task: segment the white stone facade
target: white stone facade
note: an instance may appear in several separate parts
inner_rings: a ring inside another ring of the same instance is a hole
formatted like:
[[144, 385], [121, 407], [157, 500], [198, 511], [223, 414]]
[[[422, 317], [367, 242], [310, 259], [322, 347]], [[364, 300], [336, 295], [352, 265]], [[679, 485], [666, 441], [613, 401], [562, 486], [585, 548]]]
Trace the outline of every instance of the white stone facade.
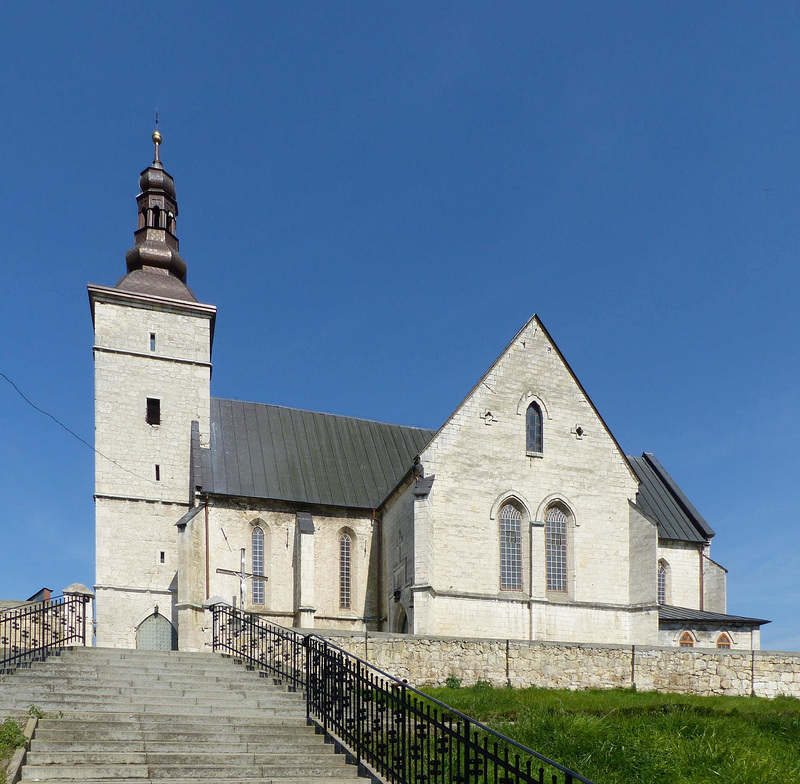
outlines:
[[[436, 475], [427, 502], [418, 501], [414, 506], [415, 566], [413, 632], [421, 634], [469, 634], [550, 640], [586, 641], [588, 633], [595, 641], [656, 643], [657, 622], [652, 622], [655, 609], [655, 528], [632, 510], [639, 485], [624, 455], [538, 320], [532, 318], [420, 455], [426, 476]], [[522, 515], [522, 579], [520, 590], [502, 590], [499, 510], [506, 504], [513, 504]], [[555, 505], [567, 514], [567, 590], [547, 590], [544, 516]], [[537, 401], [543, 419], [543, 450], [533, 456], [526, 451], [526, 411], [531, 401]], [[631, 568], [644, 547], [645, 568]]]
[[[213, 307], [92, 286], [90, 292], [94, 324], [96, 474], [95, 478], [96, 548], [97, 644], [103, 646], [136, 647], [136, 631], [144, 619], [157, 611], [177, 628], [177, 578], [178, 556], [175, 523], [194, 502], [189, 483], [191, 421], [199, 421], [201, 437], [208, 441]], [[154, 425], [147, 421], [147, 399], [159, 400], [160, 422]]]
[[[237, 604], [244, 586], [244, 609], [284, 625], [362, 633], [376, 631], [522, 640], [648, 646], [685, 644], [688, 631], [694, 646], [718, 644], [722, 634], [732, 650], [758, 648], [758, 632], [731, 623], [660, 622], [657, 569], [665, 570], [665, 604], [707, 613], [726, 613], [726, 570], [710, 559], [706, 523], [683, 541], [678, 518], [676, 539], [658, 538], [661, 524], [641, 503], [638, 458], [627, 458], [540, 320], [533, 316], [437, 432], [391, 426], [391, 432], [363, 427], [357, 419], [317, 424], [311, 412], [258, 413], [250, 411], [252, 431], [227, 425], [248, 448], [241, 456], [214, 454], [215, 439], [222, 443], [224, 415], [234, 420], [232, 401], [212, 401], [210, 383], [215, 307], [195, 302], [172, 267], [132, 270], [127, 288], [89, 287], [95, 333], [97, 644], [134, 648], [146, 619], [148, 632], [168, 621], [181, 649], [197, 651], [210, 643], [206, 604], [214, 597]], [[305, 444], [272, 441], [293, 426], [337, 434], [327, 452], [304, 431]], [[131, 259], [168, 257], [172, 243], [141, 236]], [[685, 524], [699, 518], [668, 477], [661, 474], [662, 492], [688, 511]], [[346, 481], [358, 503], [319, 499], [337, 483], [343, 498]], [[271, 491], [265, 465], [283, 448], [284, 463], [274, 465]], [[353, 435], [362, 431], [384, 451], [371, 453]], [[228, 490], [226, 461], [235, 467]], [[256, 462], [265, 470], [257, 482]], [[215, 486], [213, 472], [225, 475]]]
[[[95, 326], [96, 430], [96, 511], [98, 644], [134, 647], [141, 622], [157, 612], [173, 624], [182, 648], [197, 649], [209, 643], [202, 604], [214, 595], [236, 603], [241, 579], [216, 570], [239, 571], [243, 551], [246, 571], [253, 570], [253, 529], [260, 529], [264, 548], [262, 589], [254, 602], [252, 578], [247, 578], [245, 608], [283, 625], [346, 630], [383, 630], [551, 641], [679, 646], [682, 624], [659, 627], [656, 571], [660, 563], [667, 569], [667, 604], [725, 612], [725, 570], [709, 558], [706, 545], [659, 540], [655, 524], [636, 506], [639, 483], [622, 451], [541, 323], [533, 317], [420, 454], [419, 464], [377, 510], [307, 507], [313, 526], [300, 530], [297, 504], [253, 498], [210, 498], [192, 488], [192, 422], [201, 448], [210, 446], [210, 382], [214, 307], [90, 286]], [[545, 519], [554, 507], [565, 515], [564, 584], [557, 591], [549, 587]], [[519, 516], [518, 584], [506, 590], [502, 579], [500, 518], [509, 504]], [[542, 442], [534, 453], [526, 442], [526, 411], [533, 402], [542, 414]], [[758, 646], [758, 635], [726, 629], [733, 648]], [[341, 549], [344, 535], [348, 538], [347, 599], [343, 599]], [[723, 627], [693, 633], [694, 645], [711, 644]], [[148, 399], [159, 401], [159, 423], [148, 422]], [[198, 504], [204, 508], [178, 529], [175, 523]], [[430, 484], [418, 492], [419, 477]]]

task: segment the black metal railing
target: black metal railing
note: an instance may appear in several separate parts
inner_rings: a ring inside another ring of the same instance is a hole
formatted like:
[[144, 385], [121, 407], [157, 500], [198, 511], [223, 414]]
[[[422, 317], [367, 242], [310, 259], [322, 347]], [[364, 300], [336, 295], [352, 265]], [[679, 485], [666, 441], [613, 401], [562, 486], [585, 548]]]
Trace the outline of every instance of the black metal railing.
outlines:
[[291, 690], [301, 690], [305, 688], [306, 660], [303, 635], [225, 605], [213, 605], [213, 647], [215, 651], [228, 654], [272, 675], [276, 680], [285, 681]]
[[350, 752], [363, 775], [371, 772], [384, 780], [406, 784], [567, 784], [593, 782], [436, 700], [316, 635], [303, 635], [221, 604], [213, 608], [213, 649], [233, 655], [305, 692], [308, 719]]
[[86, 645], [90, 603], [91, 597], [84, 595], [68, 595], [8, 610], [0, 614], [0, 672], [10, 672], [33, 661], [41, 660], [65, 647], [78, 644]]

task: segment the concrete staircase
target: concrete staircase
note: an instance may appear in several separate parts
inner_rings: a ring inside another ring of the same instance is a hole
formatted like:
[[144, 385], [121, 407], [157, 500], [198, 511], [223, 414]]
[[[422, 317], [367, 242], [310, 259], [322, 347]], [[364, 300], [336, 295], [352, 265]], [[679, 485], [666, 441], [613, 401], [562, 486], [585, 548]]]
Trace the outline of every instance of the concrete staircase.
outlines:
[[217, 654], [77, 648], [0, 679], [0, 717], [26, 714], [31, 703], [46, 713], [39, 722], [22, 774], [22, 783], [39, 781], [99, 784], [112, 781], [205, 782], [248, 782], [252, 784], [365, 784], [351, 764], [306, 723], [304, 698]]

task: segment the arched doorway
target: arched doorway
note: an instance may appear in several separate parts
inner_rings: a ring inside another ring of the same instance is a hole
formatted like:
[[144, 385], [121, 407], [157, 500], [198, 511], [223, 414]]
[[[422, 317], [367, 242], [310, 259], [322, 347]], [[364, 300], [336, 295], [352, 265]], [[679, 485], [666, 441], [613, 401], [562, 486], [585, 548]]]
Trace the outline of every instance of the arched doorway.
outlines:
[[170, 651], [168, 650], [178, 650], [178, 639], [177, 632], [167, 618], [160, 614], [154, 613], [146, 618], [139, 626], [136, 633], [136, 645], [137, 649]]
[[408, 634], [408, 617], [402, 605], [397, 605], [392, 626], [392, 631], [397, 633]]

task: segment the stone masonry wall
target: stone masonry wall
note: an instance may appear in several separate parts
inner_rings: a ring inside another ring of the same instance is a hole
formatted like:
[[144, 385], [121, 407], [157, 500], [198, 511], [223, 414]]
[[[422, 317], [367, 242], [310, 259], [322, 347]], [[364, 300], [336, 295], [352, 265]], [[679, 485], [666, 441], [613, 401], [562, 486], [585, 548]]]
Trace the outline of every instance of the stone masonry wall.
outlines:
[[326, 639], [379, 668], [417, 687], [445, 685], [448, 676], [457, 676], [465, 686], [484, 680], [498, 686], [580, 689], [597, 688], [629, 688], [633, 685], [639, 690], [705, 695], [774, 696], [800, 697], [800, 652], [733, 651], [606, 645], [599, 645], [437, 637], [402, 636], [383, 633], [356, 636], [325, 631]]
[[[655, 594], [655, 576], [631, 571], [631, 505], [639, 486], [618, 446], [538, 321], [532, 318], [420, 455], [426, 476], [435, 475], [424, 526], [415, 520], [415, 538], [430, 542], [431, 566], [424, 577], [416, 563], [412, 630], [418, 634], [457, 634], [472, 622], [496, 635], [519, 638], [532, 635], [540, 639], [607, 639], [656, 644], [655, 626], [631, 628], [627, 611], [633, 595]], [[566, 590], [547, 590], [544, 516], [552, 505], [559, 505], [567, 517]], [[519, 558], [521, 581], [513, 590], [503, 587], [499, 512], [505, 502], [513, 504], [521, 514]], [[526, 412], [532, 401], [540, 407], [543, 421], [543, 452], [527, 453]], [[551, 603], [546, 614], [523, 612], [520, 603], [531, 598]], [[555, 608], [569, 603], [582, 607], [605, 607], [590, 622], [589, 613]], [[652, 543], [656, 541], [656, 529], [649, 523]], [[647, 584], [631, 586], [631, 577]], [[483, 602], [471, 601], [478, 594]]]

